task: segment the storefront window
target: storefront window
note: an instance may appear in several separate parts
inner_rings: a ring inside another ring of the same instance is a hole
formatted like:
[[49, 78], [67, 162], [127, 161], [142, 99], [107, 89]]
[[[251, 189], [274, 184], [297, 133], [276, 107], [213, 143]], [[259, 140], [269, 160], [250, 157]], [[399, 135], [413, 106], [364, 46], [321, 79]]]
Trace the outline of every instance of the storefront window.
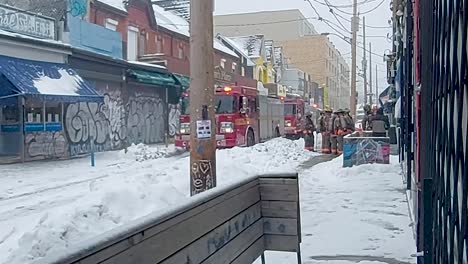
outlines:
[[46, 102], [34, 100], [27, 100], [25, 107], [25, 131], [28, 132], [53, 131], [59, 131], [63, 130], [62, 125], [63, 116], [62, 115], [62, 103], [56, 102]]
[[28, 123], [42, 123], [44, 119], [43, 118], [43, 102], [34, 100], [28, 100], [26, 101], [25, 112], [25, 118], [26, 116], [25, 122]]
[[59, 103], [46, 102], [46, 113], [45, 119], [46, 123], [61, 123], [62, 121], [62, 117], [61, 119], [62, 113], [62, 105], [63, 104]]
[[19, 123], [19, 110], [17, 106], [2, 106], [0, 112], [0, 119], [2, 124], [14, 124]]

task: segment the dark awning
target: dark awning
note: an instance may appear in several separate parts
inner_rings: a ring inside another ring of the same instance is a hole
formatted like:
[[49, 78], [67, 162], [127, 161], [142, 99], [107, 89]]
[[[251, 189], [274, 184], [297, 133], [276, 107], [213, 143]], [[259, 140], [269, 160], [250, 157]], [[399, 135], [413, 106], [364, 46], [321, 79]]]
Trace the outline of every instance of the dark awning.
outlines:
[[52, 63], [27, 60], [3, 56], [0, 56], [0, 80], [0, 85], [0, 100], [16, 96], [22, 96], [35, 97], [49, 101], [70, 102], [95, 101], [99, 102], [103, 101], [103, 97], [99, 95], [95, 89], [91, 84], [80, 77], [77, 72], [65, 64]]
[[190, 86], [190, 77], [188, 76], [176, 74], [173, 74], [174, 77], [178, 83], [183, 89], [183, 90], [187, 90]]
[[164, 87], [168, 86], [172, 86], [174, 87], [178, 86], [175, 79], [173, 78], [172, 74], [168, 73], [153, 72], [138, 70], [129, 70], [129, 75], [135, 79], [138, 82], [145, 84], [160, 86]]

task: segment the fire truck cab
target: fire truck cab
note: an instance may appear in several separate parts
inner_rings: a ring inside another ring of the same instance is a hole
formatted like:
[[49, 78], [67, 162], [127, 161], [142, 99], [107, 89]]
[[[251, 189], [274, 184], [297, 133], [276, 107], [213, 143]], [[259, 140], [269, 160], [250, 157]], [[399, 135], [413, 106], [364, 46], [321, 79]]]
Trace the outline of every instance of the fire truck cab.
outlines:
[[293, 139], [298, 139], [302, 136], [302, 132], [301, 125], [302, 119], [305, 114], [305, 102], [300, 95], [288, 94], [284, 102], [285, 126], [285, 132], [286, 138]]
[[[257, 100], [258, 92], [256, 88], [241, 86], [221, 87], [216, 88], [215, 93], [216, 129], [216, 139], [218, 148], [228, 148], [238, 146], [252, 146], [259, 142], [259, 128], [258, 123], [259, 111], [257, 107]], [[187, 93], [182, 98], [182, 110], [180, 118], [180, 129], [175, 141], [176, 147], [189, 149], [190, 145], [190, 114], [189, 97]]]

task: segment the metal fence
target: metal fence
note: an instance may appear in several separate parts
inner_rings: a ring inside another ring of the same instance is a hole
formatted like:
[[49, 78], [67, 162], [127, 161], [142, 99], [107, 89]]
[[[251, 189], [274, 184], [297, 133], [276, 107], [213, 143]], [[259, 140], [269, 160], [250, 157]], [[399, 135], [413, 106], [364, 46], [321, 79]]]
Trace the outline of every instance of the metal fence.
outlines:
[[468, 263], [468, 125], [468, 70], [467, 66], [468, 54], [467, 40], [468, 22], [468, 0], [427, 0], [420, 1], [421, 23], [421, 98], [422, 102], [421, 139], [421, 174], [424, 179], [421, 187], [423, 192], [424, 202], [419, 211], [421, 213], [424, 245], [424, 258], [420, 259], [419, 263], [439, 263], [443, 264], [460, 263]]

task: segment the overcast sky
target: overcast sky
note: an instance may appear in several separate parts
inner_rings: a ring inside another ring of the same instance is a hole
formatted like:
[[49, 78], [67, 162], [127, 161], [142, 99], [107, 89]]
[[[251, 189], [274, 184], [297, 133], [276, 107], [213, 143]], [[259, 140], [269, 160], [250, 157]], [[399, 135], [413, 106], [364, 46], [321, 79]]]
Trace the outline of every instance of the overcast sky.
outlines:
[[[312, 8], [309, 3], [303, 0], [216, 0], [215, 14], [227, 14], [271, 10], [294, 9], [300, 9], [305, 17], [318, 17]], [[376, 10], [364, 15], [366, 18], [366, 25], [372, 26], [383, 27], [389, 26], [388, 21], [391, 17], [390, 4], [390, 0], [358, 0], [358, 2], [369, 2], [359, 6], [358, 11], [362, 13], [371, 10], [381, 4]], [[391, 28], [372, 28], [366, 27], [367, 42], [366, 49], [368, 49], [369, 41], [372, 42], [372, 52], [382, 55], [387, 49], [391, 49], [391, 43], [386, 39], [387, 33], [391, 32]], [[377, 64], [379, 68], [379, 92], [387, 87], [386, 79], [385, 66], [382, 57], [373, 55], [372, 59], [373, 65], [373, 82], [375, 88], [375, 65]], [[312, 3], [322, 17], [333, 22], [332, 26], [337, 28], [338, 23], [334, 16], [330, 13], [328, 7], [317, 2], [325, 3], [325, 0], [311, 0]], [[343, 40], [335, 36], [329, 35], [331, 40], [351, 65], [350, 45]], [[336, 32], [324, 23], [316, 20], [310, 20], [319, 33], [330, 32]], [[336, 6], [352, 4], [352, 0], [327, 0], [330, 4]], [[361, 68], [362, 52], [362, 48], [358, 48], [358, 67]], [[350, 23], [342, 18], [338, 17], [349, 32], [350, 27]], [[362, 80], [358, 77], [358, 90], [362, 95]], [[350, 20], [351, 16], [335, 10], [335, 12]], [[352, 13], [352, 8], [341, 8], [339, 9], [348, 13]], [[358, 38], [358, 45], [362, 47], [362, 36]], [[350, 34], [340, 30], [344, 36], [350, 37]], [[362, 35], [362, 28], [360, 28], [359, 35]]]

